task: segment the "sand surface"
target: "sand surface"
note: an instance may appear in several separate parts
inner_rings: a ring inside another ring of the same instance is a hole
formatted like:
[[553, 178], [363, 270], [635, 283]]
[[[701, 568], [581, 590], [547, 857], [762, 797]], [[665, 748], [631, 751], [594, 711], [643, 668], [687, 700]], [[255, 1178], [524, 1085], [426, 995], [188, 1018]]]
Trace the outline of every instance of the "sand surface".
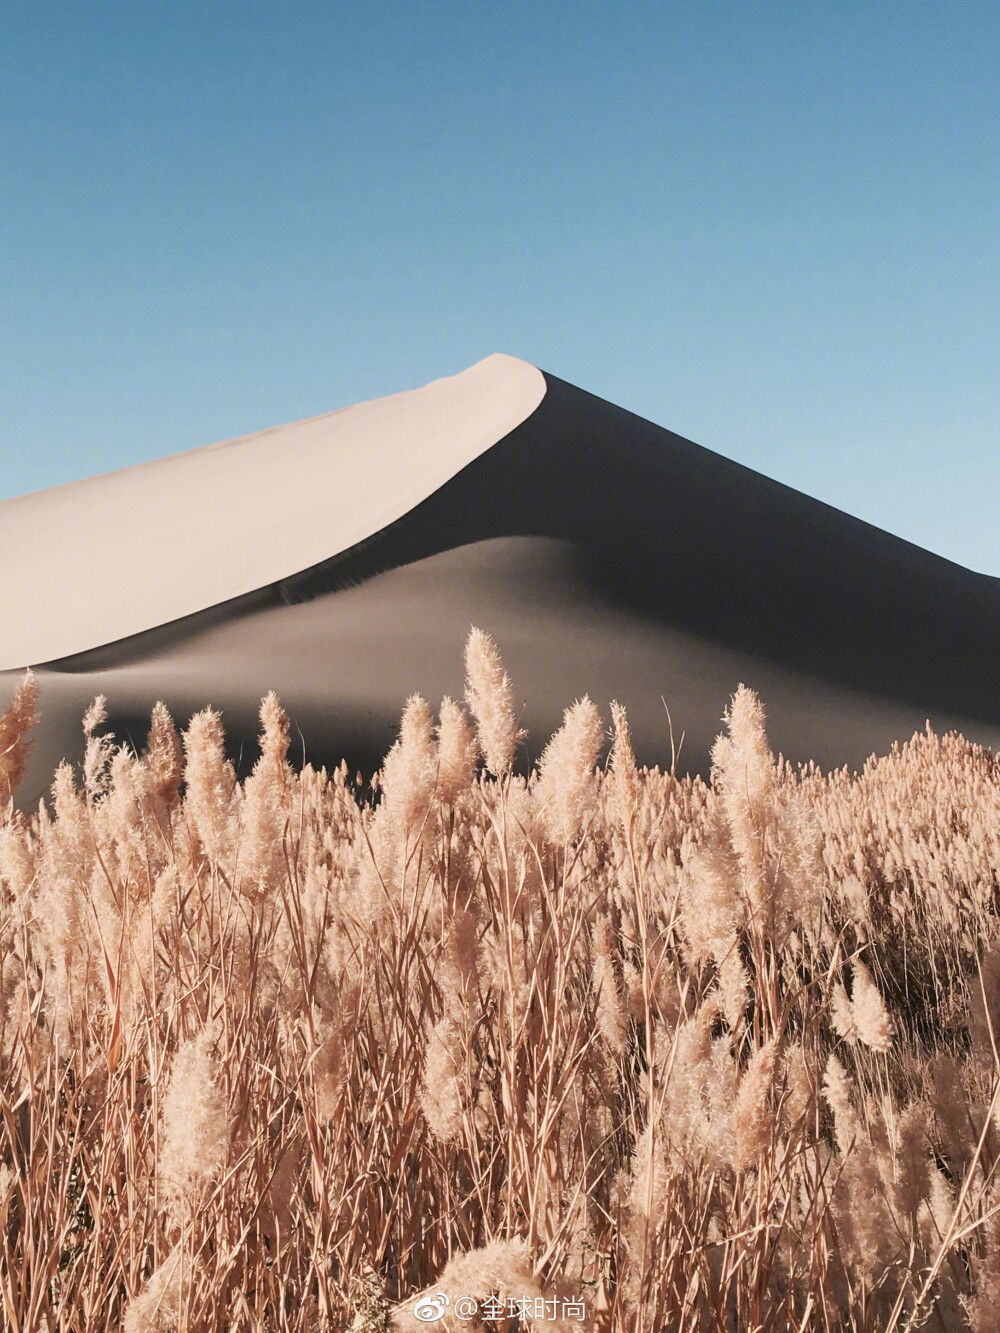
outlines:
[[[522, 767], [537, 759], [567, 704], [588, 692], [609, 722], [608, 701], [617, 697], [628, 709], [640, 761], [670, 766], [672, 724], [679, 769], [707, 772], [709, 753], [729, 697], [741, 680], [756, 688], [768, 709], [771, 747], [795, 759], [860, 766], [868, 755], [923, 729], [928, 711], [806, 676], [754, 655], [618, 607], [592, 588], [571, 544], [552, 538], [497, 538], [435, 555], [302, 604], [267, 606], [182, 635], [102, 671], [39, 672], [46, 720], [21, 797], [27, 802], [41, 794], [59, 758], [81, 755], [80, 715], [95, 693], [107, 694], [117, 735], [141, 749], [152, 702], [162, 697], [180, 722], [206, 703], [222, 709], [235, 756], [244, 745], [243, 768], [255, 759], [256, 706], [267, 689], [276, 688], [295, 724], [294, 758], [333, 766], [342, 756], [368, 777], [395, 738], [402, 701], [418, 690], [437, 708], [443, 695], [463, 697], [462, 649], [471, 623], [487, 628], [500, 644], [528, 736], [521, 750]], [[992, 746], [1000, 745], [1000, 729], [933, 708], [929, 717], [938, 731], [956, 728]]]
[[459, 374], [415, 390], [0, 503], [0, 567], [18, 573], [0, 585], [0, 670], [63, 658], [178, 619], [271, 584], [357, 544], [400, 517], [534, 412], [545, 391], [544, 377], [535, 368], [510, 356], [494, 355]]
[[[670, 764], [669, 705], [681, 769], [704, 772], [725, 704], [741, 680], [757, 690], [767, 707], [771, 745], [791, 759], [854, 767], [930, 722], [994, 747], [1000, 742], [1000, 699], [993, 668], [1000, 655], [1000, 585], [780, 485], [512, 358], [490, 358], [468, 372], [400, 399], [416, 405], [429, 390], [452, 396], [436, 417], [461, 438], [434, 444], [436, 485], [416, 469], [392, 471], [430, 449], [428, 415], [415, 409], [413, 436], [402, 403], [386, 414], [385, 440], [374, 426], [354, 517], [346, 489], [340, 493], [341, 541], [353, 520], [366, 535], [351, 545], [295, 546], [292, 535], [314, 523], [321, 504], [308, 481], [322, 471], [319, 445], [295, 485], [283, 476], [287, 562], [238, 595], [205, 603], [208, 588], [227, 586], [260, 561], [257, 526], [246, 519], [201, 558], [209, 563], [197, 588], [172, 586], [159, 565], [143, 605], [191, 604], [187, 612], [105, 641], [111, 610], [129, 606], [129, 576], [104, 568], [90, 601], [79, 604], [54, 586], [31, 601], [25, 637], [16, 609], [6, 641], [91, 642], [40, 669], [44, 721], [19, 802], [29, 803], [44, 790], [59, 757], [79, 757], [81, 712], [96, 692], [107, 694], [117, 735], [141, 746], [153, 701], [163, 697], [181, 723], [206, 703], [222, 709], [235, 754], [252, 763], [258, 699], [270, 688], [278, 690], [314, 763], [348, 762], [369, 776], [393, 740], [404, 699], [418, 690], [436, 707], [444, 694], [462, 697], [462, 648], [473, 622], [495, 635], [517, 689], [528, 734], [521, 764], [536, 760], [567, 704], [587, 691], [607, 717], [611, 697], [627, 705], [641, 762]], [[221, 448], [241, 492], [262, 485], [256, 437]], [[374, 499], [387, 468], [402, 512], [373, 529]], [[159, 465], [127, 470], [136, 510], [148, 509]], [[17, 674], [0, 674], [0, 702], [9, 694]], [[7, 662], [41, 661], [41, 654], [7, 654]], [[467, 406], [454, 408], [459, 383]]]

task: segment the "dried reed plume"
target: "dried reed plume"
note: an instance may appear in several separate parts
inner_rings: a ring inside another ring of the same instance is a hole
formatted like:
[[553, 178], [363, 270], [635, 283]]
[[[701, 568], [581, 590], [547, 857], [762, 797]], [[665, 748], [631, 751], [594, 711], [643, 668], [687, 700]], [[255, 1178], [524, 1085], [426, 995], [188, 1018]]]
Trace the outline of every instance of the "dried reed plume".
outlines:
[[211, 1033], [204, 1032], [182, 1044], [174, 1058], [163, 1102], [163, 1122], [159, 1146], [159, 1180], [161, 1201], [168, 1215], [178, 1224], [190, 1217], [203, 1205], [207, 1190], [218, 1177], [225, 1164], [229, 1143], [230, 1129], [220, 1061], [211, 1052]]
[[12, 798], [24, 775], [31, 744], [26, 735], [39, 720], [37, 715], [38, 683], [30, 669], [18, 684], [9, 705], [0, 719], [0, 807]]
[[525, 734], [518, 727], [513, 708], [513, 686], [503, 667], [498, 649], [490, 636], [474, 626], [468, 638], [465, 651], [466, 699], [477, 725], [479, 745], [489, 772], [498, 777], [508, 773], [512, 767], [516, 746]]

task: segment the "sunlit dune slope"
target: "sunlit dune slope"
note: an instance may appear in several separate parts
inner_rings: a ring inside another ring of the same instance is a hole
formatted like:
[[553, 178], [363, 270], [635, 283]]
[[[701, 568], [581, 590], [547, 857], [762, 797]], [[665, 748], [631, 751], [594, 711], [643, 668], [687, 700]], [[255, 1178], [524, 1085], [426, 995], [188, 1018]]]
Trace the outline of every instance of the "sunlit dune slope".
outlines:
[[546, 391], [542, 373], [515, 358], [495, 354], [457, 375], [415, 390], [0, 503], [0, 565], [18, 574], [0, 586], [0, 670], [61, 658], [108, 644], [248, 594], [353, 547], [401, 517], [532, 413]]

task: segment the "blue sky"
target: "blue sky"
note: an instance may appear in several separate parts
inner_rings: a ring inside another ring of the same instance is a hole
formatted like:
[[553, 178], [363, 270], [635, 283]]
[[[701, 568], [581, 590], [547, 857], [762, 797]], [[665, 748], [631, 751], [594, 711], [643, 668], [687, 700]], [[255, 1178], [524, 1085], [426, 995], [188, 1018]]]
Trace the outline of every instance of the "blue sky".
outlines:
[[973, 568], [1000, 575], [1000, 79], [1000, 7], [992, 0], [598, 3], [230, 2], [59, 5], [7, 0], [0, 54], [0, 493], [11, 496], [418, 385], [499, 350], [517, 355], [737, 460]]

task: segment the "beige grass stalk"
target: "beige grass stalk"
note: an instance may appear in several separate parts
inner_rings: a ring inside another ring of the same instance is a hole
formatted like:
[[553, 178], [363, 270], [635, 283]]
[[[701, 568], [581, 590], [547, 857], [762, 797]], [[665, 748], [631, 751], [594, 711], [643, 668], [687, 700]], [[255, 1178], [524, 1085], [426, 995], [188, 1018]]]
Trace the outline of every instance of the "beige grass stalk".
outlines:
[[37, 680], [29, 669], [16, 687], [10, 703], [0, 719], [0, 810], [12, 798], [24, 775], [31, 746], [27, 733], [40, 721], [37, 706], [39, 690]]
[[260, 756], [245, 784], [242, 812], [241, 858], [244, 884], [250, 888], [250, 896], [261, 906], [274, 898], [278, 886], [288, 872], [284, 852], [285, 832], [292, 814], [293, 776], [287, 760], [290, 737], [289, 719], [272, 691], [263, 700], [260, 709]]
[[182, 1045], [175, 1056], [163, 1105], [163, 1124], [159, 1160], [160, 1194], [169, 1216], [179, 1227], [195, 1213], [203, 1201], [206, 1189], [219, 1177], [226, 1163], [231, 1133], [225, 1093], [221, 1085], [222, 1066], [212, 1051], [212, 1033], [205, 1031]]
[[185, 815], [205, 854], [216, 865], [229, 862], [234, 850], [235, 838], [233, 823], [236, 810], [236, 779], [233, 765], [224, 756], [224, 737], [220, 713], [210, 709], [204, 709], [193, 717], [183, 738], [185, 758], [184, 777], [186, 792], [184, 804]]
[[868, 968], [857, 959], [853, 965], [853, 992], [851, 1000], [851, 1009], [855, 1029], [860, 1040], [874, 1051], [886, 1052], [891, 1048], [894, 1029], [894, 1025]]
[[143, 759], [149, 778], [151, 792], [160, 802], [162, 811], [169, 811], [176, 801], [183, 772], [183, 752], [179, 737], [171, 715], [161, 700], [154, 705]]
[[537, 793], [543, 823], [553, 843], [567, 845], [577, 837], [596, 804], [597, 785], [595, 767], [603, 741], [603, 722], [593, 702], [586, 695], [565, 710], [563, 724], [546, 746], [540, 761], [540, 776]]
[[740, 1081], [733, 1111], [733, 1140], [732, 1165], [738, 1173], [758, 1162], [767, 1150], [771, 1142], [775, 1118], [771, 1097], [779, 1051], [777, 1040], [772, 1040], [754, 1052]]
[[453, 806], [463, 792], [469, 788], [473, 780], [478, 749], [476, 737], [469, 725], [461, 707], [446, 695], [441, 703], [437, 731], [439, 769], [438, 778], [438, 788], [441, 800], [445, 805]]
[[438, 766], [438, 752], [434, 737], [433, 719], [428, 704], [420, 695], [414, 694], [407, 700], [403, 711], [399, 738], [387, 755], [383, 765], [381, 783], [387, 819], [405, 838], [405, 832], [419, 830], [423, 824], [434, 797]]
[[470, 631], [465, 648], [466, 700], [476, 721], [479, 744], [488, 770], [497, 777], [502, 777], [511, 771], [517, 744], [526, 735], [518, 727], [513, 708], [513, 688], [509, 677], [504, 670], [498, 649], [491, 636], [474, 626]]

